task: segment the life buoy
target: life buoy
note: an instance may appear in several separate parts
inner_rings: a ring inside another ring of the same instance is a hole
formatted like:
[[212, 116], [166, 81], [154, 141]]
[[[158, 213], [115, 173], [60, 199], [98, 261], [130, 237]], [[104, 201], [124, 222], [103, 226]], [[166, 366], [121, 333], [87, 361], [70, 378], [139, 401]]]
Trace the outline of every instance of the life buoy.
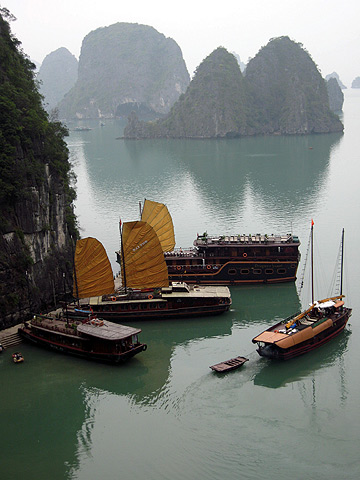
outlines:
[[207, 265], [206, 269], [207, 268], [209, 270], [212, 268], [211, 265]]
[[111, 299], [111, 301], [114, 301], [112, 302], [116, 301], [116, 297], [114, 296], [112, 296]]
[[181, 266], [177, 266], [176, 268], [177, 270], [181, 270], [182, 267]]
[[146, 351], [147, 347], [147, 346], [145, 343], [143, 346], [143, 351]]
[[247, 257], [247, 253], [245, 251], [243, 254], [244, 259], [245, 258]]
[[148, 299], [153, 299], [153, 295], [148, 295]]

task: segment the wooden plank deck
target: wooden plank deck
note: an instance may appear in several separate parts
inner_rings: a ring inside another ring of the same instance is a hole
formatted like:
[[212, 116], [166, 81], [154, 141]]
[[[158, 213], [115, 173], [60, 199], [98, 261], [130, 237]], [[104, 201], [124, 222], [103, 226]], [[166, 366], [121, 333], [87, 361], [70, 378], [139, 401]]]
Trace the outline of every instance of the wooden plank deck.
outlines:
[[236, 369], [243, 365], [243, 364], [249, 360], [250, 359], [240, 356], [228, 360], [209, 367], [216, 372], [222, 373]]

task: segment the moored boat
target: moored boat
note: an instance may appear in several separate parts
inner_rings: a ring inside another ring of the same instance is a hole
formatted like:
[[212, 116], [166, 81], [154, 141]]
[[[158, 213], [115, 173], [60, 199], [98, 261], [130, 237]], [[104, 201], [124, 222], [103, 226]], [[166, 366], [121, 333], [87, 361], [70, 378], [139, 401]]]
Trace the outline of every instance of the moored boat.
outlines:
[[24, 339], [37, 345], [63, 353], [81, 357], [86, 359], [117, 364], [125, 361], [143, 351], [147, 348], [146, 344], [140, 343], [138, 337], [141, 331], [140, 329], [113, 323], [91, 316], [84, 320], [74, 319], [69, 320], [63, 317], [47, 315], [34, 315], [33, 319], [18, 329], [19, 333]]
[[[71, 315], [87, 315], [92, 312], [106, 319], [114, 321], [129, 321], [149, 319], [180, 318], [217, 315], [227, 311], [231, 305], [231, 291], [225, 286], [208, 286], [188, 285], [183, 282], [170, 282], [163, 252], [174, 247], [174, 231], [171, 217], [165, 205], [145, 200], [141, 221], [120, 223], [121, 251], [116, 254], [121, 267], [122, 286], [115, 290], [110, 263], [102, 246], [96, 239], [84, 239], [77, 242], [75, 254], [75, 275], [74, 296], [82, 300], [81, 305], [73, 304], [67, 307]], [[92, 254], [96, 249], [97, 255]], [[100, 244], [102, 248], [94, 246]]]
[[[344, 329], [352, 312], [352, 309], [344, 306], [342, 290], [342, 282], [344, 234], [343, 229], [341, 245], [341, 273], [340, 294], [332, 297], [317, 301], [312, 298], [312, 302], [309, 308], [303, 312], [297, 313], [278, 323], [272, 326], [260, 334], [253, 338], [252, 342], [258, 345], [257, 351], [259, 355], [270, 359], [287, 360], [311, 351], [317, 348], [331, 340], [341, 333]], [[313, 221], [311, 227], [311, 246], [313, 235]], [[313, 252], [311, 258], [313, 264]]]
[[292, 234], [278, 235], [209, 235], [205, 231], [203, 235], [198, 234], [193, 247], [185, 249], [179, 248], [164, 252], [170, 281], [183, 281], [188, 283], [205, 284], [232, 285], [287, 282], [296, 280], [296, 276], [300, 255], [299, 250], [300, 242], [298, 237]]

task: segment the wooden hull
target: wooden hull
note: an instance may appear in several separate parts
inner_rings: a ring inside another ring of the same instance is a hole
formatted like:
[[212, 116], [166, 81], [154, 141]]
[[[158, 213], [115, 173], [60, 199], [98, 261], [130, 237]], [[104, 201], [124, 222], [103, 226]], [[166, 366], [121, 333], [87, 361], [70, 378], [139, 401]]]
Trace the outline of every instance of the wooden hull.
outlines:
[[[134, 309], [123, 310], [121, 304], [117, 304], [114, 301], [114, 304], [98, 305], [90, 305], [94, 313], [109, 321], [116, 323], [121, 322], [150, 320], [173, 319], [206, 316], [212, 316], [219, 315], [229, 310], [230, 304], [192, 306], [188, 305], [187, 306], [177, 307], [174, 305], [168, 305], [163, 307], [159, 307], [159, 304], [154, 303], [146, 309], [142, 309], [142, 305], [140, 304]], [[73, 314], [86, 317], [89, 311], [75, 310]]]
[[231, 305], [231, 294], [229, 288], [225, 286], [191, 286], [181, 283], [158, 289], [152, 289], [137, 291], [131, 289], [126, 293], [120, 291], [112, 295], [104, 295], [100, 297], [92, 297], [78, 309], [74, 304], [67, 307], [65, 314], [87, 316], [92, 312], [99, 317], [114, 323], [141, 320], [151, 320], [172, 319], [219, 315], [229, 310]]
[[113, 353], [98, 351], [90, 351], [62, 343], [49, 340], [51, 339], [42, 338], [33, 333], [30, 329], [19, 328], [19, 334], [26, 340], [41, 347], [61, 353], [79, 357], [100, 362], [118, 364], [127, 360], [146, 349], [146, 345], [142, 344], [137, 345], [130, 350], [120, 353]]
[[263, 345], [259, 345], [257, 351], [259, 355], [270, 359], [283, 360], [288, 360], [314, 350], [320, 347], [339, 335], [344, 329], [351, 314], [352, 310], [344, 307], [343, 314], [332, 321], [330, 326], [311, 338], [286, 348], [281, 348], [274, 343], [266, 343]]
[[241, 285], [246, 284], [279, 283], [295, 281], [298, 265], [297, 261], [281, 262], [255, 261], [238, 261], [230, 260], [221, 265], [217, 264], [197, 265], [186, 265], [179, 262], [177, 265], [168, 263], [169, 281], [182, 281], [191, 284], [218, 285]]
[[249, 360], [245, 357], [239, 356], [229, 360], [210, 366], [211, 369], [219, 373], [226, 373], [226, 372], [234, 370], [240, 367], [246, 362]]

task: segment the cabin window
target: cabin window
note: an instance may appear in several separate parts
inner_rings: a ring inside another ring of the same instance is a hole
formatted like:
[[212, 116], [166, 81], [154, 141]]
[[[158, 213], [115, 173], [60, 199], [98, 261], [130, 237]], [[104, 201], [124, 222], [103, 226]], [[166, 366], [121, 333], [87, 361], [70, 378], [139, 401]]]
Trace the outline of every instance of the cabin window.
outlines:
[[260, 269], [253, 269], [253, 274], [258, 275], [262, 273], [262, 270]]
[[278, 274], [284, 274], [286, 273], [286, 269], [284, 268], [278, 268], [277, 271]]
[[137, 304], [131, 304], [131, 308], [132, 310], [136, 310], [137, 308]]
[[294, 265], [293, 263], [290, 267], [291, 269], [295, 269], [296, 267], [295, 263]]
[[270, 275], [274, 273], [274, 270], [272, 269], [265, 269], [265, 274]]
[[164, 301], [163, 303], [159, 303], [158, 305], [159, 309], [164, 309], [166, 307], [166, 303]]
[[144, 310], [148, 308], [148, 305], [146, 303], [142, 303], [141, 305], [141, 309]]
[[248, 275], [250, 273], [249, 269], [241, 269], [240, 272], [242, 275]]
[[236, 275], [237, 272], [235, 268], [229, 268], [228, 270], [228, 274], [231, 275]]

